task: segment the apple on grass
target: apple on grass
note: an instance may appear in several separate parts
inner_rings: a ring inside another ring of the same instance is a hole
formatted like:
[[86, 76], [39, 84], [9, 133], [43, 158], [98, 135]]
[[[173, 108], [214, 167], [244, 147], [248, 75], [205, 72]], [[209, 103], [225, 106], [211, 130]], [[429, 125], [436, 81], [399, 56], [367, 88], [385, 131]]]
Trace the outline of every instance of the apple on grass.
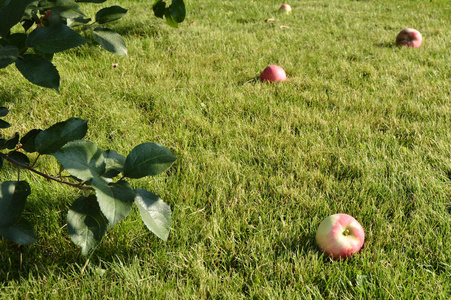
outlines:
[[262, 73], [260, 75], [260, 81], [277, 82], [286, 81], [287, 77], [285, 72], [284, 69], [279, 66], [275, 65], [271, 65], [267, 67], [266, 67]]
[[406, 28], [401, 31], [397, 36], [396, 40], [396, 44], [399, 46], [404, 46], [416, 48], [420, 47], [420, 46], [422, 42], [422, 36], [420, 32], [412, 28]]
[[364, 242], [364, 231], [360, 223], [356, 219], [349, 215], [339, 213], [341, 214], [335, 214], [328, 217], [321, 222], [316, 233], [316, 240], [319, 247], [327, 254], [335, 259], [345, 258], [349, 257], [360, 250]]
[[287, 4], [283, 4], [279, 9], [280, 14], [281, 13], [289, 14], [293, 11], [292, 10], [291, 6]]

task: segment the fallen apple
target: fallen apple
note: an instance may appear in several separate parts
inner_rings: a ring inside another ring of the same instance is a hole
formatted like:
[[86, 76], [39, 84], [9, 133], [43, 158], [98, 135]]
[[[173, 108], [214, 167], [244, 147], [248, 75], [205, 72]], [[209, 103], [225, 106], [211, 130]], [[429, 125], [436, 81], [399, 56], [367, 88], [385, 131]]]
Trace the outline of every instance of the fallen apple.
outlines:
[[360, 223], [354, 218], [346, 214], [335, 214], [328, 217], [321, 222], [316, 233], [316, 240], [319, 247], [327, 254], [335, 259], [345, 258], [349, 257], [360, 250], [364, 242], [364, 231]]
[[404, 46], [416, 48], [420, 47], [420, 46], [422, 42], [422, 36], [420, 32], [414, 29], [410, 28], [406, 28], [401, 31], [397, 36], [396, 40], [396, 44], [399, 46]]
[[277, 82], [286, 81], [287, 77], [285, 72], [284, 69], [279, 66], [275, 65], [271, 65], [267, 67], [266, 67], [262, 73], [260, 75], [260, 81]]
[[287, 4], [283, 4], [279, 9], [279, 11], [280, 13], [289, 14], [293, 11], [292, 10], [291, 6]]

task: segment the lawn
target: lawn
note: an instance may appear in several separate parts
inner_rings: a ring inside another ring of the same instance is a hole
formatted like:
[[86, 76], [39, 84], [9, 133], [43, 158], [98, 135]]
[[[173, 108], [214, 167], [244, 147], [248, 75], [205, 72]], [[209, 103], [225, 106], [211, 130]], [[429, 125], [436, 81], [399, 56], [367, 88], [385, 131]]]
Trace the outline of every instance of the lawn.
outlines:
[[[365, 0], [306, 0], [289, 2], [293, 9], [291, 16], [276, 13], [282, 2], [269, 0], [199, 1], [186, 0], [187, 18], [176, 30], [153, 16], [150, 0], [109, 0], [103, 6], [118, 4], [130, 10], [124, 18], [110, 26], [127, 40], [128, 56], [115, 56], [90, 43], [55, 56], [54, 62], [62, 77], [60, 93], [32, 85], [12, 66], [0, 70], [0, 106], [7, 106], [11, 113], [4, 119], [14, 126], [2, 132], [6, 135], [46, 127], [73, 116], [90, 120], [87, 138], [103, 149], [114, 149], [125, 156], [138, 143], [153, 142], [166, 146], [179, 158], [165, 174], [133, 181], [133, 187], [155, 191], [172, 209], [173, 227], [166, 244], [146, 229], [136, 209], [110, 231], [87, 262], [80, 254], [80, 249], [71, 242], [65, 225], [67, 211], [79, 192], [22, 172], [33, 188], [24, 212], [37, 230], [38, 242], [29, 246], [18, 246], [0, 237], [0, 298], [26, 299], [451, 299], [451, 64], [451, 2], [447, 0]], [[362, 224], [366, 235], [363, 249], [348, 260], [332, 261], [316, 247], [315, 234], [321, 220], [337, 212], [352, 215]], [[421, 48], [395, 47], [396, 34], [407, 27], [417, 28], [424, 36]], [[259, 82], [258, 76], [267, 65], [281, 65], [288, 74], [287, 82], [272, 84]], [[51, 174], [59, 172], [55, 161], [49, 158], [37, 165]], [[0, 175], [1, 180], [11, 180], [17, 170], [5, 164]], [[84, 12], [94, 12], [100, 5], [85, 5]]]

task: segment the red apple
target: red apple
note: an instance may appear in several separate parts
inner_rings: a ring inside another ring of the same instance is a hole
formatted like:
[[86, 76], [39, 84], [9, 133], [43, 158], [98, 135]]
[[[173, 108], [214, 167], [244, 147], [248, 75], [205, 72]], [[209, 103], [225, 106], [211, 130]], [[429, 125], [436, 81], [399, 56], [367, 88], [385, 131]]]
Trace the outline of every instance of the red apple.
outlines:
[[408, 47], [412, 47], [416, 48], [420, 47], [420, 46], [422, 42], [422, 36], [420, 32], [414, 29], [410, 28], [406, 28], [401, 31], [397, 36], [396, 40], [396, 44], [399, 46], [403, 46], [404, 45]]
[[345, 258], [349, 257], [360, 250], [364, 242], [364, 231], [360, 223], [355, 219], [353, 217], [346, 214], [335, 214], [328, 217], [321, 222], [316, 233], [316, 240], [319, 247], [327, 254], [335, 259]]
[[283, 4], [279, 9], [279, 12], [287, 14], [289, 14], [293, 11], [292, 10], [291, 6], [287, 4]]
[[260, 74], [260, 80], [263, 81], [275, 82], [286, 81], [287, 77], [285, 72], [284, 69], [279, 66], [275, 65], [271, 65], [267, 67], [266, 67], [264, 71]]

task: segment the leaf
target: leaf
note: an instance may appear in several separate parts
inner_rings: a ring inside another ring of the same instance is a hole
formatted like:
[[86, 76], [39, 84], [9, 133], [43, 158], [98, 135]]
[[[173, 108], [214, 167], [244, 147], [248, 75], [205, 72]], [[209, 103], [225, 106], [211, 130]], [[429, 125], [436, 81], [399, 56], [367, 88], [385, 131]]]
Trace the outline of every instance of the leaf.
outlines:
[[3, 120], [0, 119], [0, 129], [9, 128], [11, 125], [7, 122]]
[[72, 241], [74, 243], [82, 248], [82, 255], [86, 256], [99, 244], [106, 233], [108, 226], [108, 222], [102, 214], [98, 203], [94, 195], [87, 196], [89, 197], [82, 196], [75, 200], [70, 209], [67, 216], [68, 231]]
[[25, 54], [22, 59], [18, 59], [15, 63], [17, 68], [27, 80], [36, 85], [49, 88], [53, 88], [57, 91], [59, 91], [59, 87], [60, 77], [58, 72], [55, 66], [50, 62], [44, 58], [38, 55]]
[[130, 152], [125, 161], [123, 175], [129, 178], [139, 178], [151, 175], [152, 176], [160, 174], [170, 167], [177, 158], [172, 152], [163, 146], [153, 143], [145, 143], [137, 146]]
[[23, 164], [24, 165], [28, 165], [30, 164], [30, 160], [29, 160], [28, 156], [23, 153], [17, 151], [13, 151], [9, 153], [8, 152], [8, 157], [19, 163]]
[[16, 148], [17, 145], [19, 141], [19, 133], [16, 132], [12, 137], [7, 140], [6, 139], [5, 146], [8, 149], [12, 149]]
[[[52, 19], [52, 15], [55, 16], [55, 15], [59, 17], [60, 16], [65, 19], [72, 18], [82, 17], [86, 16], [84, 14], [77, 3], [76, 2], [78, 1], [70, 0], [53, 0], [46, 6], [47, 10], [52, 10], [52, 13], [49, 18]], [[51, 20], [50, 23], [53, 24]]]
[[167, 11], [166, 9], [165, 13], [165, 17], [166, 23], [172, 27], [176, 28], [178, 27], [178, 23], [177, 22], [168, 9]]
[[114, 53], [118, 55], [127, 55], [127, 48], [125, 42], [121, 36], [113, 30], [105, 28], [98, 27], [94, 29], [93, 34], [96, 41], [105, 49], [110, 52]]
[[14, 62], [18, 59], [19, 51], [17, 47], [10, 45], [4, 47], [0, 46], [0, 69], [7, 67], [9, 65]]
[[161, 18], [163, 18], [165, 14], [166, 8], [166, 3], [162, 0], [156, 0], [153, 6], [153, 11], [155, 16]]
[[0, 228], [0, 235], [4, 237], [9, 240], [21, 245], [29, 245], [37, 241], [36, 234], [34, 230], [33, 226], [30, 222], [23, 218], [21, 218], [18, 222], [8, 227]]
[[9, 111], [8, 108], [4, 107], [0, 107], [0, 117], [4, 117], [8, 115]]
[[27, 34], [23, 33], [14, 33], [9, 36], [8, 35], [7, 41], [8, 41], [6, 45], [2, 45], [4, 46], [11, 45], [16, 47], [19, 49], [23, 49], [25, 46], [25, 41], [27, 37]]
[[126, 14], [128, 10], [119, 6], [110, 6], [112, 7], [108, 7], [100, 9], [96, 14], [95, 19], [98, 24], [102, 24], [120, 19], [121, 18]]
[[116, 151], [112, 150], [108, 150], [103, 153], [105, 160], [106, 165], [105, 169], [105, 173], [102, 176], [106, 178], [112, 178], [116, 176], [121, 172], [123, 171], [123, 167], [125, 163], [125, 157], [117, 153]]
[[135, 202], [137, 204], [141, 217], [147, 228], [151, 231], [161, 239], [167, 241], [172, 220], [171, 219], [171, 210], [169, 206], [164, 202], [156, 195], [148, 191], [140, 189], [136, 189], [135, 192], [136, 193]]
[[98, 148], [96, 144], [92, 142], [83, 140], [73, 141], [68, 143], [56, 152], [52, 154], [70, 174], [82, 180], [88, 181], [96, 177], [100, 177], [105, 171], [105, 163], [102, 151]]
[[25, 10], [27, 6], [36, 0], [11, 0], [6, 2], [0, 11], [0, 34], [5, 36], [8, 35], [10, 29], [21, 20]]
[[87, 129], [87, 124], [88, 120], [84, 120], [79, 118], [72, 117], [68, 119], [68, 120], [54, 124], [49, 128], [39, 133], [36, 138], [35, 141], [36, 150], [41, 154], [49, 154], [53, 153], [57, 151], [68, 142], [81, 139], [86, 135]]
[[39, 129], [32, 129], [20, 139], [20, 142], [19, 142], [22, 146], [21, 148], [30, 153], [36, 152], [36, 149], [35, 142], [37, 135], [43, 130]]
[[170, 6], [169, 5], [168, 10], [175, 22], [180, 23], [184, 21], [186, 14], [185, 4], [184, 4], [183, 0], [172, 0], [172, 2]]
[[87, 41], [82, 36], [74, 31], [68, 26], [64, 24], [60, 24], [56, 26], [48, 26], [39, 27], [32, 31], [26, 40], [26, 47], [32, 47], [41, 52], [46, 53], [55, 53], [63, 51], [80, 46]]
[[30, 195], [31, 191], [29, 184], [25, 181], [5, 181], [0, 184], [0, 228], [7, 227], [11, 226], [18, 222], [22, 214], [28, 196]]
[[68, 18], [67, 21], [67, 25], [70, 27], [74, 27], [82, 25], [87, 24], [91, 21], [91, 18], [77, 17], [79, 18]]
[[127, 216], [132, 209], [133, 202], [135, 197], [135, 194], [128, 182], [124, 181], [108, 184], [103, 178], [94, 178], [91, 184], [95, 189], [98, 202], [102, 212], [112, 227]]

